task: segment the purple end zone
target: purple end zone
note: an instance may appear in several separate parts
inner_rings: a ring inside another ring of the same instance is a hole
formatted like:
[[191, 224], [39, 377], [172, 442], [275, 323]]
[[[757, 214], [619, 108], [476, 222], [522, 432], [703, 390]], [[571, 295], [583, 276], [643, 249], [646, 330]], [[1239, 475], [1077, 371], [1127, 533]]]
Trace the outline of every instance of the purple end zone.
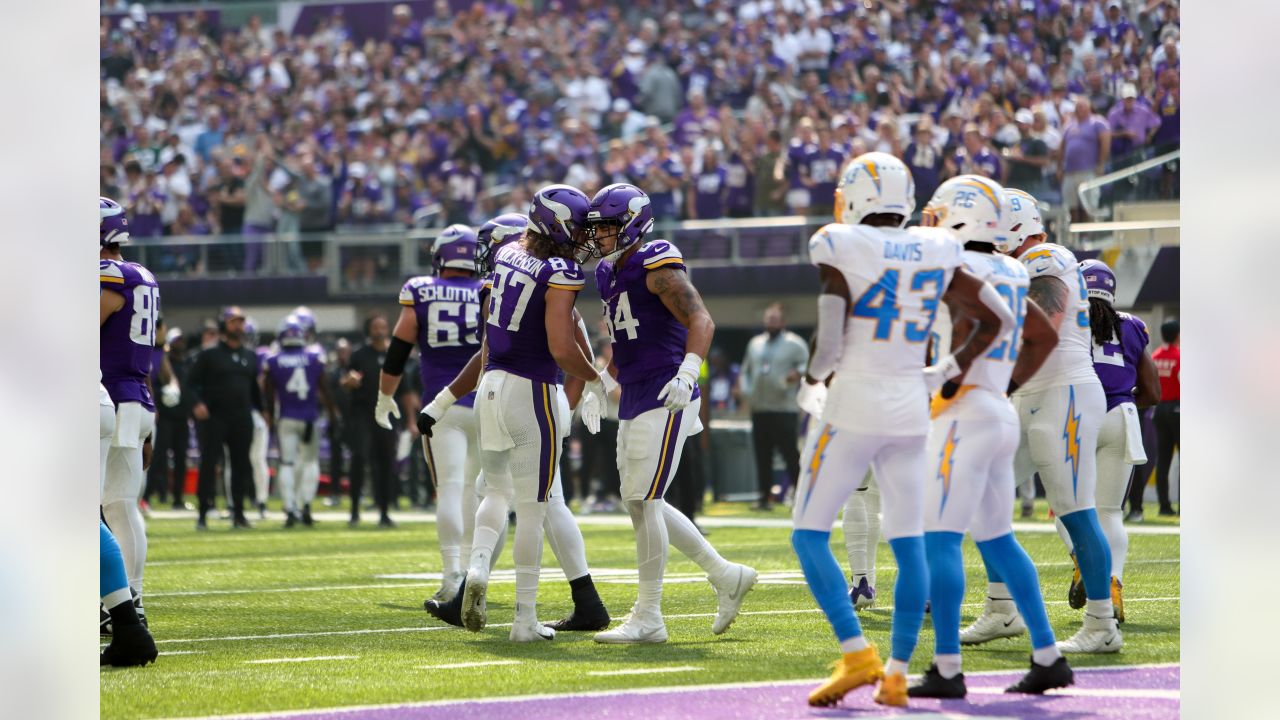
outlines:
[[465, 701], [285, 714], [277, 717], [311, 720], [472, 720], [511, 716], [523, 720], [565, 720], [569, 718], [599, 718], [649, 720], [656, 718], [760, 720], [782, 718], [890, 717], [902, 714], [954, 718], [1040, 718], [1070, 720], [1081, 718], [1122, 718], [1136, 720], [1166, 720], [1180, 717], [1180, 670], [1178, 666], [1119, 669], [1076, 669], [1076, 684], [1061, 694], [1038, 696], [1004, 694], [1002, 689], [1020, 677], [1020, 672], [968, 676], [969, 696], [964, 700], [912, 700], [910, 709], [903, 710], [880, 707], [872, 701], [869, 687], [852, 692], [837, 708], [821, 709], [809, 708], [805, 700], [813, 682], [720, 688], [672, 689], [489, 701]]

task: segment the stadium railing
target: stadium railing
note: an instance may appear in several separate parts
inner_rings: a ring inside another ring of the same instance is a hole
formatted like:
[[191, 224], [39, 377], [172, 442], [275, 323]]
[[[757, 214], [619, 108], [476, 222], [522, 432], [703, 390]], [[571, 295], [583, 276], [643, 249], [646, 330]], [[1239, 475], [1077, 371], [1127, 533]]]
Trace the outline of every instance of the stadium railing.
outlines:
[[[1081, 204], [1091, 218], [1106, 219], [1111, 217], [1112, 208], [1121, 203], [1159, 198], [1177, 200], [1176, 179], [1180, 162], [1180, 148], [1148, 159], [1140, 159], [1135, 163], [1081, 183], [1077, 190]], [[1167, 174], [1171, 177], [1168, 181], [1163, 178]]]

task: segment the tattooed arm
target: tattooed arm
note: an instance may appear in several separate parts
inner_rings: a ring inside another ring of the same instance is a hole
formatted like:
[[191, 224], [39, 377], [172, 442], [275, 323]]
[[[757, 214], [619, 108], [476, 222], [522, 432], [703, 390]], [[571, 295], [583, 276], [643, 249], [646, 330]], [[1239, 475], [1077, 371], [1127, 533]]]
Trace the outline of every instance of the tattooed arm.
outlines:
[[714, 323], [697, 290], [692, 284], [684, 270], [672, 268], [659, 268], [648, 273], [646, 279], [646, 287], [661, 299], [664, 305], [680, 323], [689, 330], [685, 351], [705, 358], [708, 354], [714, 332]]
[[1041, 276], [1031, 279], [1027, 296], [1046, 313], [1055, 331], [1059, 329], [1065, 313], [1068, 297], [1068, 288], [1061, 279], [1051, 276]]

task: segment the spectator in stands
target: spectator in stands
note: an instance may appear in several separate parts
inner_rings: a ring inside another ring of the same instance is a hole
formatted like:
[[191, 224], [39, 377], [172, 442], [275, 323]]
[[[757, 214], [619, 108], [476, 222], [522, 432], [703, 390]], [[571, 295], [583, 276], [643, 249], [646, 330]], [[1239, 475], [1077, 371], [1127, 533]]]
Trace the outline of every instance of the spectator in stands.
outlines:
[[941, 182], [941, 177], [944, 167], [944, 161], [939, 148], [936, 144], [931, 124], [925, 119], [921, 119], [916, 125], [913, 135], [913, 140], [904, 153], [904, 160], [910, 169], [915, 183], [916, 209], [923, 208]]
[[775, 129], [767, 132], [764, 151], [755, 156], [752, 164], [754, 183], [754, 208], [758, 216], [771, 216], [782, 215], [785, 211], [784, 198], [787, 186], [783, 179], [782, 169], [785, 159], [782, 153], [782, 140], [780, 132]]
[[1120, 90], [1121, 101], [1112, 108], [1107, 118], [1111, 131], [1111, 154], [1112, 158], [1121, 157], [1139, 151], [1148, 146], [1161, 124], [1161, 120], [1149, 106], [1137, 100], [1137, 87], [1128, 82]]
[[1057, 176], [1062, 185], [1063, 203], [1071, 208], [1072, 220], [1077, 222], [1085, 220], [1086, 216], [1077, 191], [1081, 184], [1105, 172], [1110, 150], [1110, 130], [1105, 120], [1093, 113], [1089, 99], [1078, 95], [1074, 100], [1073, 117], [1064, 127], [1062, 148], [1058, 156]]
[[752, 338], [748, 343], [739, 378], [740, 390], [750, 409], [752, 425], [752, 442], [755, 455], [759, 498], [755, 508], [768, 511], [773, 507], [773, 459], [775, 450], [782, 456], [790, 486], [794, 487], [799, 475], [799, 460], [797, 431], [798, 411], [795, 402], [795, 393], [808, 361], [808, 346], [799, 336], [785, 329], [785, 315], [781, 303], [773, 303], [766, 308], [763, 318], [765, 331]]
[[276, 203], [268, 184], [271, 172], [271, 159], [273, 151], [269, 140], [265, 134], [258, 136], [252, 166], [245, 181], [245, 191], [243, 232], [245, 240], [244, 272], [251, 273], [257, 269], [262, 257], [262, 236], [272, 234], [275, 229]]
[[1017, 111], [1015, 119], [1020, 131], [1021, 139], [1017, 144], [1005, 150], [1003, 156], [1008, 168], [1006, 183], [1009, 187], [1020, 189], [1040, 198], [1043, 194], [1046, 170], [1052, 162], [1048, 145], [1034, 130], [1034, 115], [1031, 110], [1023, 108]]
[[639, 94], [637, 98], [638, 106], [648, 115], [655, 116], [663, 123], [672, 122], [679, 110], [680, 101], [684, 94], [680, 83], [680, 79], [671, 66], [679, 64], [678, 58], [668, 59], [663, 53], [658, 53], [649, 63], [639, 80]]
[[690, 211], [687, 216], [691, 219], [709, 219], [726, 217], [728, 188], [727, 184], [728, 172], [720, 160], [719, 150], [713, 144], [708, 144], [702, 156], [700, 166], [688, 188], [686, 204]]
[[948, 177], [960, 174], [975, 174], [1001, 181], [1003, 167], [999, 159], [990, 146], [977, 123], [967, 123], [963, 129], [963, 143], [946, 162], [946, 173]]

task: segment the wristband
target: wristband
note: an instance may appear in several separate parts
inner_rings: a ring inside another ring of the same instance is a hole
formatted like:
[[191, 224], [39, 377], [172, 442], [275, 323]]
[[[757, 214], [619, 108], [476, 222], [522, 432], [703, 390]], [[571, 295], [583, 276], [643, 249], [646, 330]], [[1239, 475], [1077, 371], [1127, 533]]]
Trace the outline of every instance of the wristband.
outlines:
[[444, 414], [457, 400], [448, 386], [445, 386], [428, 405], [423, 411], [438, 421]]
[[599, 380], [603, 387], [605, 394], [608, 395], [612, 393], [614, 389], [618, 388], [619, 384], [606, 369], [599, 372]]
[[697, 385], [697, 380], [700, 374], [703, 361], [702, 358], [695, 353], [686, 353], [686, 355], [677, 372], [677, 376], [685, 376], [689, 381], [691, 386]]

